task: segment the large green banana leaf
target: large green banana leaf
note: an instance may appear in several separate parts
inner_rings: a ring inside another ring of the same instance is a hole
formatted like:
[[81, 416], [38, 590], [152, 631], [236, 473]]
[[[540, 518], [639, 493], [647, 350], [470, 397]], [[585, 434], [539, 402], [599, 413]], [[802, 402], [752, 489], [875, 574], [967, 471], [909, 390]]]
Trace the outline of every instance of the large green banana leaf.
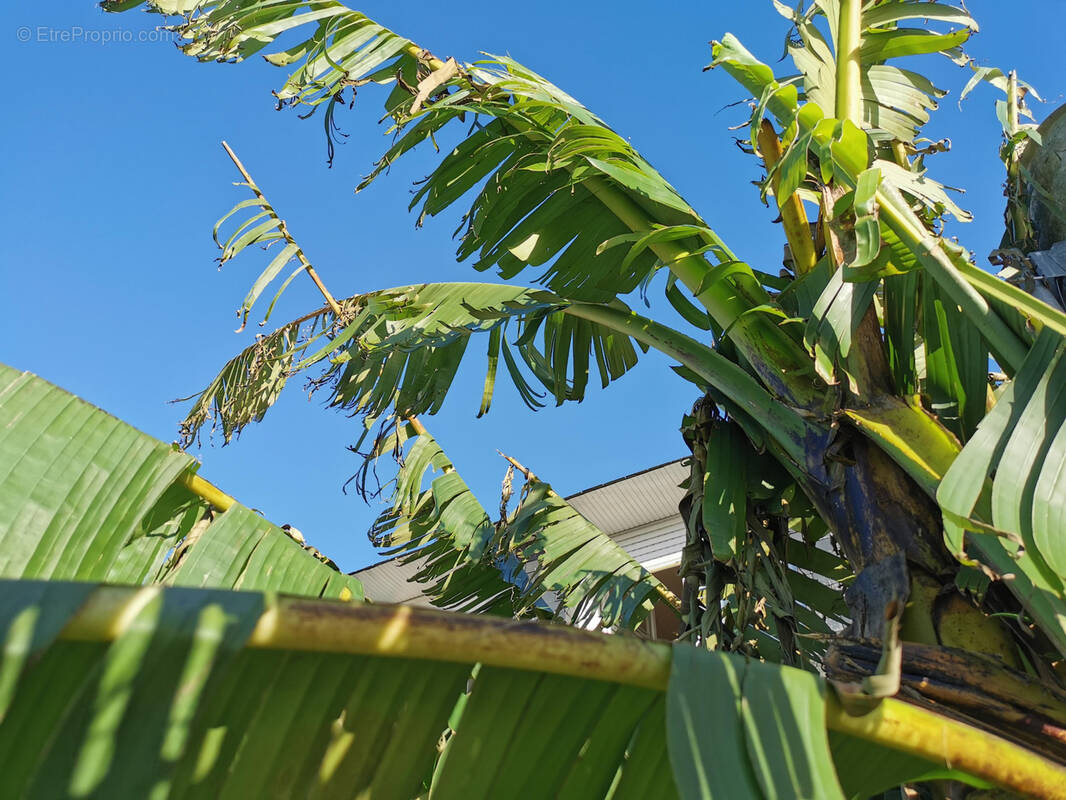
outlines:
[[0, 577], [95, 581], [135, 584], [154, 582], [187, 586], [279, 591], [315, 597], [362, 597], [360, 582], [315, 557], [284, 531], [238, 503], [219, 514], [187, 487], [198, 465], [190, 456], [146, 435], [41, 378], [0, 364]]
[[[852, 742], [902, 709], [919, 714], [948, 760], [981, 732], [890, 700], [866, 717], [850, 718], [811, 672], [751, 662], [739, 657], [556, 626], [418, 609], [282, 597], [252, 592], [159, 587], [111, 587], [58, 581], [0, 580], [0, 622], [5, 644], [0, 670], [0, 765], [6, 797], [387, 798], [551, 798], [843, 798], [826, 733], [827, 722]], [[843, 769], [847, 794], [863, 796], [910, 777], [959, 774], [866, 741], [862, 753], [882, 766], [874, 776]], [[1024, 778], [1066, 783], [1066, 773], [991, 736], [997, 750]], [[987, 778], [1007, 775], [993, 763], [983, 768]]]

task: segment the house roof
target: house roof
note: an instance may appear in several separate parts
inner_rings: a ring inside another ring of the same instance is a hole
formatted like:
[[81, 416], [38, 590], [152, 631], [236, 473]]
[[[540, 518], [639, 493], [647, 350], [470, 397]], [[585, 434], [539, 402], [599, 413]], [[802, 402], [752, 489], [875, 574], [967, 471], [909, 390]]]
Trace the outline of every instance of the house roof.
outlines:
[[405, 564], [397, 557], [390, 559], [352, 573], [362, 584], [367, 597], [373, 599], [383, 599], [390, 602], [432, 607], [431, 601], [422, 591], [422, 585], [414, 581], [414, 577], [420, 567], [419, 562]]
[[684, 493], [678, 486], [688, 476], [688, 470], [679, 459], [579, 492], [566, 498], [577, 511], [600, 529], [612, 536], [656, 521], [675, 517], [678, 513], [678, 505]]

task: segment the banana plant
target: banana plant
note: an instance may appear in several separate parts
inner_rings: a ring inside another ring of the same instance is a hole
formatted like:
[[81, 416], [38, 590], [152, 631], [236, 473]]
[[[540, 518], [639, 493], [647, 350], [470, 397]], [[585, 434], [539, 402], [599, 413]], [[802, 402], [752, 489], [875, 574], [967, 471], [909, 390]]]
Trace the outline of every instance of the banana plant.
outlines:
[[[1029, 791], [1061, 789], [1066, 770], [1018, 745], [892, 698], [863, 709], [808, 671], [622, 635], [599, 634], [565, 625], [361, 602], [358, 583], [200, 477], [191, 459], [33, 375], [2, 367], [0, 371], [0, 459], [1, 537], [7, 557], [0, 583], [0, 749], [5, 795], [15, 797], [417, 797], [693, 797], [854, 796], [914, 779], [951, 779], [982, 787], [1000, 784]], [[877, 770], [859, 769], [850, 755], [857, 746], [877, 757]], [[900, 726], [912, 736], [899, 742]]]
[[[182, 431], [187, 444], [211, 418], [227, 438], [266, 413], [289, 378], [300, 371], [338, 407], [361, 417], [371, 459], [394, 455], [399, 470], [389, 514], [374, 527], [380, 543], [429, 560], [437, 601], [521, 616], [537, 615], [545, 597], [560, 598], [552, 617], [574, 608], [620, 626], [636, 626], [652, 601], [676, 602], [687, 642], [748, 660], [743, 686], [764, 659], [820, 670], [839, 681], [850, 708], [883, 708], [902, 686], [912, 708], [945, 710], [1014, 743], [1045, 765], [1066, 761], [1059, 666], [1066, 655], [1066, 558], [1061, 540], [1066, 315], [980, 268], [945, 232], [970, 218], [926, 169], [941, 145], [922, 139], [922, 128], [944, 92], [905, 63], [912, 56], [940, 55], [966, 65], [963, 47], [977, 24], [963, 6], [911, 0], [824, 0], [776, 5], [790, 28], [786, 47], [796, 74], [778, 75], [729, 34], [713, 44], [711, 67], [730, 75], [751, 98], [750, 144], [788, 245], [787, 272], [750, 266], [623, 137], [561, 89], [509, 58], [443, 59], [345, 5], [325, 0], [180, 0], [146, 5], [170, 17], [185, 54], [203, 61], [239, 61], [258, 54], [290, 73], [275, 95], [280, 104], [322, 115], [328, 140], [356, 87], [381, 84], [394, 138], [361, 189], [446, 127], [467, 131], [413, 196], [420, 219], [462, 206], [458, 256], [504, 283], [428, 284], [335, 299], [242, 164], [237, 163], [253, 196], [233, 210], [244, 221], [222, 245], [226, 261], [254, 243], [280, 247], [242, 305], [244, 316], [293, 258], [321, 290], [326, 305], [262, 338], [232, 360], [196, 401]], [[683, 513], [689, 532], [682, 563], [683, 596], [673, 599], [594, 531], [581, 543], [580, 525], [531, 473], [517, 508], [493, 524], [418, 421], [442, 407], [471, 338], [481, 335], [488, 349], [481, 413], [490, 411], [499, 360], [527, 403], [581, 401], [594, 360], [605, 389], [651, 347], [674, 360], [701, 398], [682, 424], [694, 457]], [[661, 277], [666, 297], [689, 326], [682, 331], [634, 311], [626, 300]], [[687, 761], [673, 745], [669, 755], [678, 790], [690, 797], [725, 791], [700, 766], [681, 780]], [[774, 768], [775, 757], [747, 738], [754, 780], [721, 796], [777, 796], [760, 771]], [[689, 753], [704, 753], [717, 712], [689, 705], [675, 712], [690, 720]], [[1032, 784], [1016, 789], [1054, 797], [1054, 788]], [[114, 12], [145, 4], [123, 0], [103, 4]], [[823, 772], [805, 772], [828, 795]]]

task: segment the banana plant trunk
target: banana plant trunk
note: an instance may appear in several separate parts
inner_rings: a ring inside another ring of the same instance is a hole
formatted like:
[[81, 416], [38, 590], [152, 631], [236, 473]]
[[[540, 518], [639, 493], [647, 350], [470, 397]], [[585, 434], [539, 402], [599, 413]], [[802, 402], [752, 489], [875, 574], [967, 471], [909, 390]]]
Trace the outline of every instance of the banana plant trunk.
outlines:
[[918, 571], [949, 587], [955, 577], [951, 557], [944, 545], [938, 510], [933, 502], [900, 467], [874, 445], [853, 431], [845, 431], [822, 456], [826, 465], [825, 475], [812, 480], [806, 487], [811, 500], [833, 532], [857, 578], [845, 595], [853, 620], [853, 634], [865, 638], [881, 639], [893, 603], [903, 608], [910, 597], [911, 571]]

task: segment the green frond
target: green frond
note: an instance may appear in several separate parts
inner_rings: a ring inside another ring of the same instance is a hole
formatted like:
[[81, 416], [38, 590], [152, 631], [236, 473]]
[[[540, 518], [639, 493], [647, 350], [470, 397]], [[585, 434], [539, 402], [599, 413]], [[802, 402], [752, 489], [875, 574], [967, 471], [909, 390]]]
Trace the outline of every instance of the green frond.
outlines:
[[1062, 337], [1050, 331], [1043, 331], [1016, 377], [1002, 389], [995, 404], [946, 474], [936, 495], [944, 513], [945, 536], [950, 548], [965, 561], [973, 557], [1000, 575], [1012, 574], [1007, 584], [1061, 654], [1066, 654], [1066, 595], [1061, 576], [1066, 574], [1066, 552], [1060, 535], [1066, 518], [1066, 491], [1063, 466], [1066, 460], [1066, 362]]
[[[1, 581], [3, 632], [26, 636], [26, 651], [4, 650], [0, 749], [7, 791], [44, 798], [84, 793], [118, 797], [258, 796], [344, 798], [360, 793], [407, 799], [432, 789], [435, 797], [460, 798], [568, 793], [583, 797], [605, 797], [615, 779], [646, 782], [654, 765], [630, 761], [629, 742], [644, 724], [653, 725], [659, 749], [665, 750], [662, 691], [529, 669], [475, 663], [492, 658], [467, 646], [464, 653], [447, 652], [449, 617], [443, 614], [349, 603], [299, 607], [292, 599], [263, 593], [153, 587], [139, 590], [59, 582]], [[377, 648], [320, 649], [299, 625], [318, 621], [317, 641], [336, 640], [342, 628], [380, 643]], [[541, 735], [555, 709], [562, 709], [570, 733], [546, 740]], [[428, 640], [435, 652], [403, 652], [403, 646]], [[506, 767], [501, 774], [475, 766], [487, 757]], [[547, 763], [527, 756], [533, 747], [541, 747]], [[286, 641], [276, 635], [285, 628], [296, 633]], [[493, 646], [488, 629], [478, 640]]]
[[897, 393], [903, 396], [913, 396], [918, 391], [920, 370], [916, 353], [921, 344], [916, 330], [920, 314], [917, 299], [921, 279], [917, 271], [905, 274], [885, 277], [883, 283], [883, 316], [884, 338], [886, 355]]
[[932, 220], [940, 220], [947, 212], [960, 222], [969, 222], [973, 219], [972, 214], [960, 208], [948, 193], [948, 188], [928, 177], [925, 170], [907, 169], [893, 162], [882, 159], [875, 159], [871, 167], [877, 169], [882, 173], [884, 181], [904, 192], [917, 203], [924, 207]]
[[921, 316], [919, 329], [924, 353], [924, 367], [920, 385], [938, 419], [963, 443], [970, 438], [985, 415], [989, 392], [988, 368], [989, 360], [988, 348], [978, 331], [953, 303], [947, 301], [937, 284], [921, 276], [918, 290]]
[[[403, 417], [435, 412], [441, 407], [471, 335], [499, 328], [504, 332], [500, 343], [511, 377], [525, 395], [532, 394], [531, 379], [544, 388], [558, 403], [583, 400], [593, 359], [603, 387], [637, 364], [637, 348], [629, 337], [597, 323], [568, 316], [568, 303], [550, 292], [493, 284], [451, 284], [429, 284], [374, 293], [364, 322], [350, 324], [337, 339], [353, 338], [342, 356], [335, 356], [328, 379], [334, 383], [333, 402], [340, 407], [357, 410], [371, 417], [385, 416], [392, 407]], [[518, 368], [511, 354], [516, 354], [531, 378]], [[507, 337], [508, 328], [516, 336], [512, 344]]]
[[240, 504], [216, 511], [188, 488], [197, 466], [189, 456], [136, 430], [40, 378], [0, 365], [0, 417], [8, 421], [0, 438], [0, 577], [194, 586], [285, 592], [313, 597], [362, 597], [361, 585], [275, 525]]
[[493, 522], [433, 437], [419, 425], [401, 422], [384, 430], [369, 456], [376, 459], [393, 455], [399, 462], [389, 509], [381, 515], [370, 532], [373, 543], [420, 565], [416, 577], [436, 605], [458, 610], [477, 611], [522, 617], [546, 615], [607, 628], [635, 628], [648, 615], [655, 600], [667, 592], [657, 579], [629, 556], [616, 542], [581, 516], [547, 484], [528, 474], [519, 490], [516, 510], [506, 511], [512, 491], [513, 468], [506, 474], [500, 521]]
[[886, 354], [898, 394], [904, 397], [920, 394], [925, 397], [927, 406], [941, 424], [963, 443], [967, 441], [985, 414], [990, 390], [988, 345], [973, 321], [948, 299], [938, 283], [919, 269], [899, 275], [885, 276], [881, 298]]
[[[667, 698], [669, 715], [683, 723], [668, 728], [668, 742], [680, 789], [685, 797], [814, 797], [843, 800], [844, 796], [832, 765], [828, 739], [824, 734], [824, 703], [819, 702], [819, 680], [813, 675], [796, 670], [779, 673], [783, 681], [772, 689], [767, 681], [758, 695], [745, 689], [749, 681], [763, 683], [758, 676], [776, 668], [734, 656], [723, 657], [693, 648], [676, 648], [674, 657], [671, 688]], [[804, 741], [787, 766], [761, 749], [775, 738], [781, 741]], [[765, 725], [776, 713], [809, 719], [809, 725], [787, 729]], [[749, 731], [765, 731], [776, 728], [774, 735], [757, 734], [749, 739]], [[705, 681], [700, 687], [698, 675]], [[712, 726], [720, 732], [712, 735]]]
[[[439, 213], [488, 176], [488, 183], [466, 216], [471, 224], [459, 254], [465, 258], [479, 251], [476, 269], [496, 268], [512, 277], [523, 265], [538, 266], [563, 253], [544, 279], [551, 289], [574, 299], [602, 299], [633, 291], [656, 263], [648, 252], [621, 274], [618, 269], [622, 251], [600, 261], [595, 278], [584, 277], [579, 269], [603, 241], [631, 230], [581, 185], [592, 179], [606, 181], [623, 191], [658, 224], [697, 224], [703, 239], [694, 240], [691, 250], [709, 243], [731, 260], [727, 249], [676, 191], [623, 139], [571, 97], [510, 58], [500, 57], [446, 68], [448, 79], [431, 77], [445, 65], [396, 34], [338, 3], [308, 0], [259, 4], [221, 0], [199, 4], [172, 28], [185, 40], [184, 52], [201, 60], [242, 60], [269, 47], [279, 35], [302, 27], [304, 40], [284, 51], [267, 53], [266, 60], [279, 67], [298, 66], [276, 94], [280, 101], [314, 107], [329, 102], [331, 111], [346, 89], [371, 81], [397, 84], [385, 105], [403, 134], [361, 188], [415, 145], [430, 138], [446, 124], [470, 114], [488, 119], [442, 162], [418, 192], [411, 206], [421, 204], [421, 216]], [[480, 232], [481, 221], [491, 207], [495, 235]], [[175, 11], [162, 4], [147, 4], [156, 11]], [[536, 249], [532, 260], [522, 257], [524, 249]], [[521, 221], [521, 231], [509, 231]]]
[[[757, 274], [740, 260], [630, 144], [565, 93], [510, 59], [500, 57], [470, 64], [442, 61], [410, 44], [386, 68], [371, 58], [382, 79], [396, 82], [385, 106], [400, 136], [368, 180], [454, 120], [473, 123], [462, 143], [446, 156], [416, 196], [422, 216], [439, 213], [470, 191], [477, 193], [467, 213], [458, 256], [473, 259], [476, 269], [493, 269], [508, 281], [529, 266], [543, 268], [536, 279], [569, 300], [604, 302], [637, 289], [661, 266], [675, 275], [668, 285], [672, 302], [691, 311], [688, 302], [706, 310], [719, 330], [727, 329], [773, 391], [801, 405], [820, 395], [808, 362], [797, 342], [761, 314], [746, 314], [751, 308], [775, 306]], [[209, 2], [175, 28], [189, 40], [190, 55], [236, 58], [246, 55], [248, 41], [257, 48], [272, 41], [274, 26], [293, 27], [319, 9], [345, 17], [339, 6], [305, 1], [264, 8], [268, 29], [252, 35], [259, 20], [245, 3]], [[267, 59], [280, 65], [300, 63], [283, 98], [314, 97], [317, 104], [331, 92], [331, 113], [349, 82], [368, 79], [361, 60], [356, 67], [345, 62], [346, 79], [310, 79], [304, 63], [313, 46], [306, 42]], [[677, 240], [658, 239], [638, 253], [627, 247], [602, 248], [603, 244], [636, 233], [638, 239], [664, 226], [678, 230], [686, 226], [693, 234]], [[356, 12], [350, 12], [353, 26], [364, 26], [377, 38], [385, 35]], [[791, 360], [785, 370], [764, 367], [769, 357]]]
[[809, 312], [800, 311], [800, 316], [808, 318], [804, 336], [806, 345], [814, 355], [819, 374], [828, 382], [836, 383], [835, 371], [838, 365], [843, 365], [851, 351], [853, 337], [872, 302], [879, 284], [875, 281], [855, 283], [847, 281], [847, 269], [830, 270], [828, 261], [823, 259], [816, 268], [802, 278], [804, 292], [812, 292], [820, 289], [813, 307]]
[[[249, 422], [261, 420], [292, 375], [319, 365], [322, 370], [309, 378], [314, 389], [329, 388], [332, 405], [376, 419], [393, 413], [403, 417], [437, 413], [451, 387], [472, 335], [490, 333], [490, 365], [502, 354], [509, 374], [527, 404], [536, 407], [544, 389], [558, 404], [584, 399], [590, 374], [597, 374], [604, 388], [636, 365], [639, 350], [648, 346], [608, 326], [567, 313], [570, 303], [546, 291], [494, 284], [442, 283], [388, 289], [348, 298], [340, 303], [340, 319], [327, 308], [288, 324], [248, 348], [231, 360], [195, 401], [181, 428], [184, 443], [192, 442], [203, 425], [214, 419], [227, 441]], [[490, 407], [496, 376], [494, 366], [488, 373], [481, 409], [483, 414]]]
[[[223, 254], [218, 259], [220, 267], [250, 247], [257, 247], [265, 251], [275, 248], [271, 259], [250, 288], [237, 313], [242, 320], [238, 332], [244, 329], [250, 312], [261, 295], [288, 265], [295, 261], [299, 264], [287, 277], [276, 292], [260, 325], [264, 325], [269, 319], [279, 298], [295, 277], [312, 267], [300, 247], [288, 232], [286, 225], [255, 183], [247, 181], [235, 185], [248, 187], [256, 196], [238, 203], [217, 222], [212, 233], [213, 239]], [[236, 217], [239, 223], [225, 239], [220, 239], [220, 230]], [[223, 143], [227, 151], [243, 171], [231, 149]]]
[[602, 244], [634, 232], [634, 227], [605, 208], [597, 187], [607, 183], [632, 201], [647, 221], [647, 233], [655, 226], [686, 226], [687, 250], [711, 253], [718, 262], [735, 259], [725, 245], [665, 180], [626, 141], [581, 105], [550, 83], [510, 59], [500, 58], [468, 66], [468, 78], [460, 80], [454, 91], [397, 125], [404, 133], [360, 187], [364, 187], [415, 145], [430, 138], [446, 124], [471, 112], [487, 119], [450, 152], [416, 192], [411, 207], [420, 209], [420, 219], [440, 213], [480, 185], [469, 211], [457, 257], [474, 259], [475, 270], [495, 269], [508, 280], [527, 267], [545, 267], [538, 281], [571, 300], [602, 301], [636, 290], [661, 263], [648, 248], [604, 250]]
[[[264, 59], [277, 66], [297, 66], [285, 83], [275, 94], [280, 102], [313, 106], [331, 100], [338, 91], [370, 82], [389, 83], [394, 82], [396, 72], [415, 60], [408, 50], [412, 43], [340, 3], [329, 0], [299, 0], [279, 2], [247, 2], [243, 0], [178, 0], [159, 0], [142, 3], [150, 10], [182, 19], [171, 27], [181, 36], [183, 53], [203, 61], [241, 61], [270, 47], [279, 36], [301, 28], [302, 40], [288, 49], [266, 53]], [[126, 10], [118, 3], [105, 1], [100, 4], [106, 11]]]

